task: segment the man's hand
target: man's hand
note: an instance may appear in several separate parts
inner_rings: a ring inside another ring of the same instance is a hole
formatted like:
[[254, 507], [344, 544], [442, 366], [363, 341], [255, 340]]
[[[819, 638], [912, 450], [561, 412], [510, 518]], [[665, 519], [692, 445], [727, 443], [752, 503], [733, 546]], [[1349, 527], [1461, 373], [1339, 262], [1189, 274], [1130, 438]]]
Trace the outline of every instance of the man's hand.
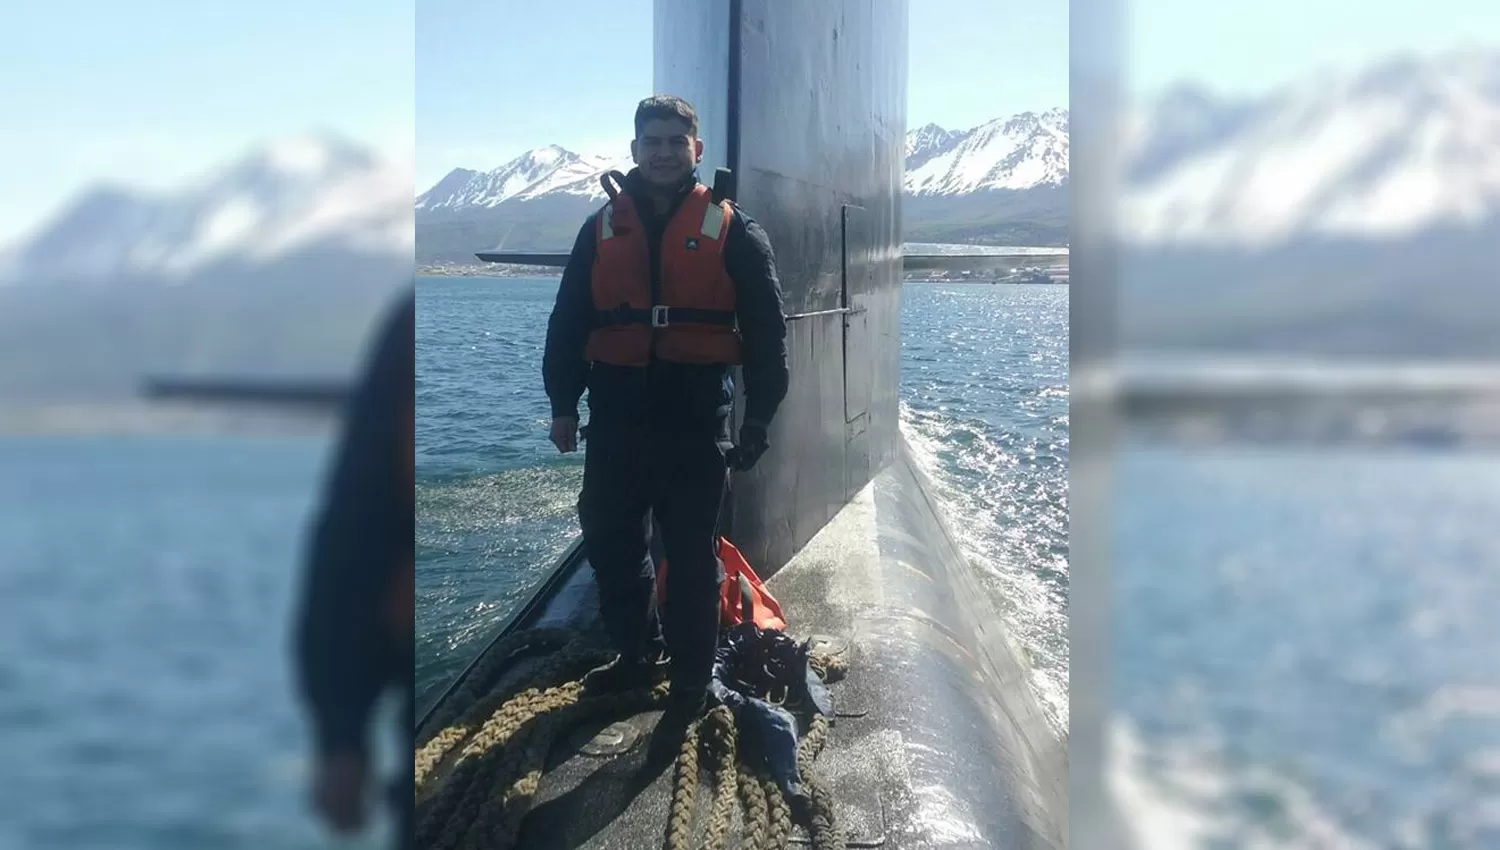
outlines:
[[728, 459], [731, 467], [740, 471], [747, 471], [754, 466], [769, 447], [766, 425], [752, 421], [746, 421], [740, 431], [739, 442], [729, 454]]
[[341, 753], [319, 757], [315, 769], [313, 800], [316, 811], [336, 834], [346, 835], [362, 829], [366, 821], [366, 793], [368, 781], [368, 765], [364, 755], [357, 753]]
[[569, 453], [576, 450], [578, 442], [578, 417], [557, 417], [552, 420], [550, 435], [551, 441], [561, 453]]

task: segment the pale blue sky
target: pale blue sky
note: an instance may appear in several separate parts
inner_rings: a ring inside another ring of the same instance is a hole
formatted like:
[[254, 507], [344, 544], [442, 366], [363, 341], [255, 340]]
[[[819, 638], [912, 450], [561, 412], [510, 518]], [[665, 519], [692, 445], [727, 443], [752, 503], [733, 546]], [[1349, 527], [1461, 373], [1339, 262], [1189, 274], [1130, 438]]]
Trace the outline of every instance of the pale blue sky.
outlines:
[[[84, 187], [103, 179], [150, 188], [179, 186], [247, 151], [260, 140], [325, 128], [401, 156], [411, 150], [415, 119], [419, 138], [419, 190], [453, 166], [492, 168], [528, 148], [552, 142], [584, 149], [626, 144], [631, 103], [650, 91], [650, 0], [570, 0], [565, 4], [509, 0], [260, 0], [254, 4], [187, 0], [11, 0], [0, 5], [0, 188], [0, 247], [32, 228]], [[1500, 4], [1489, 0], [1426, 0], [1418, 6], [1345, 0], [1263, 0], [1258, 4], [1167, 0], [1139, 0], [1130, 7], [1125, 30], [1129, 86], [1138, 91], [1188, 77], [1230, 94], [1261, 91], [1325, 67], [1361, 64], [1407, 47], [1429, 53], [1465, 44], [1472, 34], [1500, 34]], [[912, 0], [910, 122], [965, 127], [1008, 113], [1066, 105], [1068, 5], [1058, 0]]]
[[[544, 2], [498, 3], [475, 0], [421, 0], [418, 21], [418, 186], [424, 190], [454, 167], [492, 169], [533, 147], [556, 143], [575, 150], [627, 153], [635, 102], [651, 94], [652, 0], [569, 0], [564, 7]], [[934, 122], [950, 128], [967, 128], [1006, 114], [1068, 105], [1068, 7], [1059, 0], [912, 0], [910, 7], [909, 125]]]
[[0, 207], [0, 247], [38, 224], [84, 186], [102, 179], [153, 188], [177, 186], [246, 152], [258, 140], [323, 129], [400, 154], [413, 148], [414, 52], [414, 6], [412, 0], [19, 0], [0, 1]]
[[1351, 70], [1405, 50], [1427, 55], [1466, 46], [1500, 46], [1500, 3], [1495, 0], [1422, 0], [1414, 3], [1366, 2], [1359, 0], [1259, 0], [1255, 3], [1199, 0], [1137, 0], [1126, 5], [1126, 38], [1124, 56], [1129, 90], [1139, 93], [1155, 92], [1176, 81], [1191, 80], [1222, 94], [1258, 94], [1287, 82], [1325, 71]]

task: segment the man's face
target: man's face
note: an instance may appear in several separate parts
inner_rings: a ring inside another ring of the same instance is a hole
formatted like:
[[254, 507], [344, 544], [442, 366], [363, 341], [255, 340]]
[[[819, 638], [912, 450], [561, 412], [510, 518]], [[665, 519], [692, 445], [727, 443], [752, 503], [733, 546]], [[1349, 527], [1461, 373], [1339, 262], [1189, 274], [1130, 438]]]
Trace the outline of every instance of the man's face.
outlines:
[[643, 177], [648, 183], [663, 187], [671, 187], [680, 184], [696, 166], [702, 156], [703, 142], [692, 135], [689, 125], [680, 119], [653, 119], [645, 122], [641, 132], [631, 145], [632, 156]]

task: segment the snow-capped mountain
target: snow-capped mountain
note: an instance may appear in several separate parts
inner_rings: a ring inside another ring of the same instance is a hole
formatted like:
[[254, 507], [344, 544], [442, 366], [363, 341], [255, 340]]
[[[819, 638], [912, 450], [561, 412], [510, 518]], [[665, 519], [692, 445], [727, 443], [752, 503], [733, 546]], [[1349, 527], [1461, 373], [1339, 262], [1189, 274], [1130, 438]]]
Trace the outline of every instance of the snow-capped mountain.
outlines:
[[[906, 142], [906, 190], [913, 195], [959, 195], [989, 189], [1021, 190], [1066, 183], [1068, 172], [1068, 112], [1062, 108], [1040, 113], [1027, 112], [966, 130], [947, 130], [933, 123], [908, 132]], [[417, 211], [457, 210], [466, 207], [492, 208], [508, 201], [536, 200], [551, 195], [603, 200], [605, 195], [597, 179], [607, 170], [628, 171], [632, 166], [630, 159], [580, 155], [553, 144], [529, 151], [488, 173], [457, 167], [416, 200]]]
[[1434, 57], [1393, 59], [1356, 72], [1316, 75], [1261, 98], [1231, 100], [1184, 88], [1144, 105], [1131, 123], [1119, 220], [1125, 239], [1121, 306], [1125, 344], [1134, 348], [1182, 347], [1240, 353], [1271, 351], [1327, 356], [1500, 357], [1500, 288], [1493, 285], [1500, 262], [1500, 52], [1467, 51]]
[[145, 374], [344, 375], [359, 361], [372, 328], [397, 288], [409, 284], [413, 271], [413, 162], [391, 162], [353, 144], [322, 136], [271, 143], [192, 185], [167, 194], [105, 186], [85, 193], [5, 253], [8, 285], [0, 286], [0, 407], [43, 399], [99, 399], [131, 397]]
[[906, 139], [906, 169], [909, 171], [920, 166], [936, 156], [951, 150], [963, 137], [965, 133], [947, 130], [936, 124], [930, 123], [920, 128], [908, 131]]
[[[963, 130], [950, 130], [931, 124], [908, 132], [906, 142], [907, 236], [915, 241], [994, 240], [1015, 243], [1060, 244], [1066, 240], [1066, 186], [1068, 170], [1068, 112], [1062, 108], [1040, 113], [1024, 113]], [[534, 149], [491, 171], [456, 168], [416, 199], [419, 262], [471, 262], [475, 251], [502, 245], [517, 249], [562, 250], [571, 244], [582, 219], [606, 197], [598, 179], [606, 170], [630, 171], [630, 159], [583, 155], [552, 145]]]
[[1264, 248], [1304, 236], [1392, 238], [1436, 227], [1474, 225], [1500, 210], [1500, 54], [1468, 52], [1427, 60], [1403, 58], [1355, 73], [1314, 79], [1253, 102], [1224, 102], [1191, 90], [1176, 90], [1149, 106], [1133, 135], [1123, 223], [1133, 241], [1145, 244], [1201, 244]]
[[390, 162], [345, 141], [323, 137], [303, 137], [271, 143], [197, 184], [170, 194], [152, 195], [112, 186], [99, 187], [82, 195], [29, 237], [6, 252], [4, 279], [34, 283], [133, 278], [179, 281], [221, 263], [267, 264], [291, 254], [308, 251], [338, 251], [403, 259], [412, 252], [411, 164]]
[[911, 195], [961, 195], [990, 189], [1021, 190], [1065, 184], [1069, 171], [1069, 115], [1065, 109], [1054, 109], [1040, 114], [1031, 112], [992, 121], [967, 131], [953, 132], [931, 124], [908, 133], [905, 189]]
[[620, 161], [607, 157], [580, 155], [553, 145], [529, 151], [516, 159], [492, 171], [481, 172], [460, 168], [451, 172], [417, 200], [416, 210], [456, 209], [468, 206], [494, 207], [511, 200], [532, 200], [551, 194], [603, 199], [605, 195], [597, 177], [609, 169], [627, 170], [631, 167], [628, 157]]

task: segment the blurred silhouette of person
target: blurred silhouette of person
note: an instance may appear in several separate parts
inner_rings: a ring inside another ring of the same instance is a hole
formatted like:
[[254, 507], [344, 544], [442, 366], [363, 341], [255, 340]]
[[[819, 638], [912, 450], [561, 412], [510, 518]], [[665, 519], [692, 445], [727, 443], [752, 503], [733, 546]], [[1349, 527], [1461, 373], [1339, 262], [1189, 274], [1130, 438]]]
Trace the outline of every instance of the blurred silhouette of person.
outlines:
[[[360, 380], [351, 397], [321, 507], [311, 530], [301, 606], [297, 616], [295, 646], [299, 691], [311, 718], [316, 749], [313, 803], [320, 817], [337, 833], [348, 834], [365, 826], [370, 782], [371, 713], [378, 699], [391, 688], [399, 691], [403, 702], [400, 739], [414, 735], [414, 289], [407, 291], [382, 325]], [[390, 786], [396, 847], [412, 847], [413, 774], [407, 769]]]

